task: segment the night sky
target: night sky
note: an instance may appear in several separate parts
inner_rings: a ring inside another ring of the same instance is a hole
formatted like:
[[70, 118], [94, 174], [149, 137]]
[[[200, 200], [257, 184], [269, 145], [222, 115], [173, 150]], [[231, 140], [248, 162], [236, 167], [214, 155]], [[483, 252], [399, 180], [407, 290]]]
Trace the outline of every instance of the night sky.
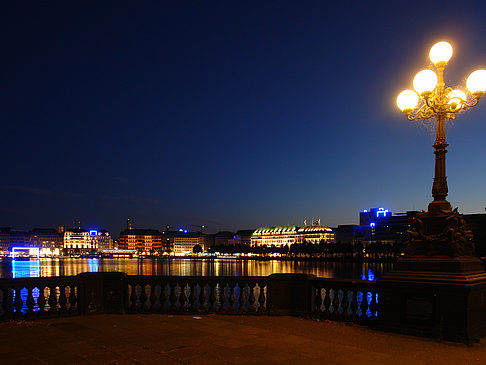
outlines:
[[[166, 224], [197, 230], [190, 225], [209, 225], [208, 232], [255, 228], [266, 225], [302, 225], [304, 218], [320, 217], [324, 225], [357, 223], [359, 210], [382, 206], [394, 212], [425, 209], [430, 201], [434, 162], [432, 123], [408, 122], [394, 102], [399, 92], [411, 87], [414, 73], [430, 66], [427, 52], [436, 41], [448, 40], [455, 49], [445, 75], [447, 86], [465, 86], [465, 78], [477, 68], [486, 69], [486, 2], [407, 2], [253, 1], [93, 2], [85, 1], [41, 2], [11, 1], [0, 4], [1, 70], [1, 137], [0, 225], [24, 231], [36, 227], [70, 226], [79, 219], [84, 228], [107, 228], [116, 237], [129, 216], [136, 228], [162, 229]], [[449, 201], [463, 213], [481, 213], [486, 208], [486, 96], [477, 107], [463, 113], [447, 127]]]

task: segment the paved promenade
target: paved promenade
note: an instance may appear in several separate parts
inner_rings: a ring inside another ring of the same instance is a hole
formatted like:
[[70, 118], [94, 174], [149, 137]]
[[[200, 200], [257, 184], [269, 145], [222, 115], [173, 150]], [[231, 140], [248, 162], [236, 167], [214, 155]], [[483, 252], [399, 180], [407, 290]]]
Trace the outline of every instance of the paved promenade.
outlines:
[[95, 315], [24, 322], [0, 322], [0, 364], [353, 364], [357, 365], [374, 364], [486, 364], [486, 339], [471, 346], [369, 330], [368, 328], [343, 323], [286, 317], [214, 315], [194, 316], [146, 315]]

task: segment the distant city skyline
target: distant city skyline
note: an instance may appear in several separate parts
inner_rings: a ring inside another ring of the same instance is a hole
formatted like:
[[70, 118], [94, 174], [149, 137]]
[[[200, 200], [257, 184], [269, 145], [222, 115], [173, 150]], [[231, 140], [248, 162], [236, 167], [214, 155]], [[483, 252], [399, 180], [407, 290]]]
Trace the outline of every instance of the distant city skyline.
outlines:
[[[302, 223], [305, 218], [319, 217], [324, 225], [352, 224], [358, 221], [360, 210], [382, 206], [394, 212], [425, 209], [430, 201], [433, 172], [433, 127], [423, 122], [407, 122], [395, 104], [396, 95], [407, 87], [416, 71], [429, 67], [427, 53], [436, 41], [448, 40], [455, 49], [445, 75], [447, 84], [464, 86], [466, 77], [476, 68], [486, 69], [486, 3], [472, 0], [466, 8], [444, 2], [347, 2], [331, 5], [317, 1], [275, 4], [262, 2], [146, 3], [121, 2], [113, 3], [49, 3], [29, 2], [1, 4], [3, 55], [1, 59], [3, 137], [0, 152], [4, 159], [0, 189], [0, 225], [22, 230], [43, 227], [69, 226], [79, 220], [84, 228], [103, 228], [117, 235], [130, 217], [134, 227], [161, 229], [165, 226], [207, 225], [209, 232]], [[449, 202], [462, 213], [484, 213], [486, 198], [484, 161], [486, 154], [486, 102], [482, 99], [476, 109], [465, 112], [447, 126]]]

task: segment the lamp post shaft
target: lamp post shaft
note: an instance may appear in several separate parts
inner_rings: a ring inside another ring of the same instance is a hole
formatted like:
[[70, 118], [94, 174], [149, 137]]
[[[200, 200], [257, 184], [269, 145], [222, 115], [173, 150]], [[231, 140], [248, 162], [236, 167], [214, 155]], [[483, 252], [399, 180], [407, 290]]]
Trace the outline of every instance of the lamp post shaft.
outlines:
[[433, 146], [435, 149], [434, 153], [435, 155], [435, 173], [432, 191], [432, 195], [434, 199], [428, 206], [429, 211], [451, 210], [451, 205], [446, 199], [448, 191], [446, 172], [446, 156], [448, 143], [447, 143], [445, 135], [445, 122], [446, 116], [444, 112], [439, 112], [436, 116], [437, 122], [435, 142]]

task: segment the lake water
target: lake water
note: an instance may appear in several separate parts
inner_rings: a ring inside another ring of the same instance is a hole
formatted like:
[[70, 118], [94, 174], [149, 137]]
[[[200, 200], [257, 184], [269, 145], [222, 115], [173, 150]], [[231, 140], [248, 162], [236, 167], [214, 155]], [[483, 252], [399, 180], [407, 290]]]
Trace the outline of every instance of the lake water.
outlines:
[[2, 259], [0, 263], [0, 278], [40, 277], [61, 276], [70, 276], [85, 272], [100, 272], [115, 271], [124, 272], [130, 275], [217, 276], [267, 276], [274, 273], [302, 273], [313, 274], [318, 277], [331, 278], [363, 279], [373, 281], [392, 268], [392, 263], [352, 263], [311, 261], [251, 260], [229, 259], [209, 259], [175, 258], [166, 259], [158, 258], [128, 259], [130, 258], [104, 259], [70, 258], [62, 258], [60, 259], [45, 259], [25, 261]]

